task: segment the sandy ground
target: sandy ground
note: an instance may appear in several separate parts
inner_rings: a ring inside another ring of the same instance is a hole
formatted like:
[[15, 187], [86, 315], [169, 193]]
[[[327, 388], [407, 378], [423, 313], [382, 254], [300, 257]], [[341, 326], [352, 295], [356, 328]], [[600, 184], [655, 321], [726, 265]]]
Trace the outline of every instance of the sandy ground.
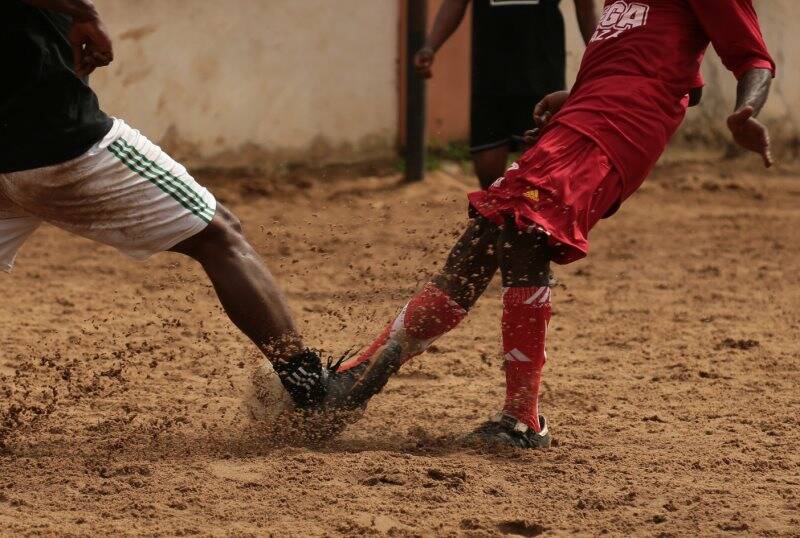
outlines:
[[[595, 229], [589, 259], [559, 269], [542, 403], [558, 444], [547, 452], [489, 452], [466, 448], [458, 440], [499, 406], [503, 393], [499, 338], [500, 292], [495, 282], [464, 323], [405, 369], [372, 404], [364, 420], [324, 447], [310, 448], [283, 439], [248, 421], [240, 409], [241, 395], [258, 355], [225, 319], [203, 274], [184, 257], [164, 254], [140, 265], [111, 250], [45, 227], [26, 244], [13, 274], [4, 277], [0, 395], [7, 447], [0, 455], [0, 532], [5, 535], [106, 534], [485, 536], [508, 535], [727, 535], [800, 536], [800, 180], [788, 171], [763, 175], [739, 170], [738, 163], [663, 166], [616, 216]], [[367, 341], [440, 263], [463, 223], [468, 177], [450, 168], [413, 187], [396, 187], [397, 177], [276, 184], [254, 179], [203, 178], [245, 221], [248, 234], [279, 276], [310, 342], [336, 354]]]

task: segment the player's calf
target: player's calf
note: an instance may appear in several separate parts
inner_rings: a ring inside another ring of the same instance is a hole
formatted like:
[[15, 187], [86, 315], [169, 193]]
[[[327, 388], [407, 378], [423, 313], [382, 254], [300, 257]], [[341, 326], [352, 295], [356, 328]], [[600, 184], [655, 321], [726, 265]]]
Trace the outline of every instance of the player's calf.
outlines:
[[239, 219], [219, 203], [214, 217], [205, 229], [171, 249], [191, 257], [201, 264], [209, 277], [226, 312], [235, 325], [255, 343], [273, 365], [287, 390], [299, 407], [305, 409], [319, 406], [324, 398], [328, 379], [327, 372], [316, 354], [306, 349], [296, 328], [285, 300], [271, 273], [245, 237]]
[[483, 292], [497, 270], [497, 259], [495, 251], [499, 229], [484, 219], [472, 219], [450, 253], [442, 270], [416, 295], [403, 307], [397, 317], [387, 325], [377, 339], [358, 356], [342, 365], [340, 370], [344, 371], [372, 360], [390, 344], [397, 348], [397, 367], [423, 352], [433, 341], [454, 328], [466, 315], [469, 309]]
[[496, 242], [499, 235], [499, 228], [482, 218], [477, 218], [470, 221], [465, 231], [451, 251], [442, 271], [405, 305], [398, 315], [387, 325], [379, 336], [358, 356], [342, 364], [337, 371], [350, 377], [351, 387], [343, 394], [351, 407], [362, 406], [375, 394], [381, 390], [392, 374], [411, 358], [422, 353], [438, 338], [458, 325], [466, 316], [469, 309], [483, 292], [497, 270]]

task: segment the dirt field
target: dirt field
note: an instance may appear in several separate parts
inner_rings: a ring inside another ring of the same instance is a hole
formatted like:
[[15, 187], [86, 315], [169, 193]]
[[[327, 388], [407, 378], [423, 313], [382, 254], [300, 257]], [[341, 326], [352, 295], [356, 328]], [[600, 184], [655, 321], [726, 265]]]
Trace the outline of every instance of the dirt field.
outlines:
[[[500, 405], [504, 389], [499, 348], [500, 289], [495, 282], [464, 324], [403, 370], [371, 406], [364, 420], [329, 445], [315, 450], [280, 439], [248, 421], [239, 406], [247, 375], [258, 359], [251, 345], [229, 325], [203, 275], [186, 258], [165, 254], [139, 265], [105, 248], [48, 227], [41, 229], [21, 252], [14, 274], [4, 277], [0, 396], [6, 427], [13, 430], [0, 457], [0, 532], [5, 535], [95, 534], [336, 536], [341, 535], [444, 536], [547, 535], [727, 535], [800, 536], [800, 182], [789, 171], [755, 175], [731, 164], [663, 166], [617, 216], [595, 229], [589, 259], [559, 269], [542, 403], [558, 444], [547, 452], [486, 452], [463, 447], [458, 440]], [[417, 186], [398, 188], [396, 177], [275, 185], [265, 181], [203, 178], [245, 221], [247, 231], [283, 283], [309, 342], [337, 354], [367, 341], [437, 266], [464, 221], [464, 193], [473, 180], [449, 167]], [[17, 426], [7, 411], [11, 403], [24, 404]]]

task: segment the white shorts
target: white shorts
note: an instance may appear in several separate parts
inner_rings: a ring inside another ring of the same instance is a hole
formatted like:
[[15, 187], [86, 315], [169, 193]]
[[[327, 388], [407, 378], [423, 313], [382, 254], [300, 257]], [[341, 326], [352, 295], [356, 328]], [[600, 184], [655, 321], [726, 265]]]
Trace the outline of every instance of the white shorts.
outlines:
[[112, 246], [136, 259], [144, 259], [153, 254], [167, 250], [204, 229], [214, 216], [217, 202], [212, 194], [196, 182], [182, 165], [176, 162], [138, 131], [131, 128], [121, 120], [115, 119], [112, 128], [106, 136], [81, 156], [66, 162], [51, 166], [0, 175], [0, 269], [11, 270], [17, 252], [27, 238], [44, 221], [72, 233]]

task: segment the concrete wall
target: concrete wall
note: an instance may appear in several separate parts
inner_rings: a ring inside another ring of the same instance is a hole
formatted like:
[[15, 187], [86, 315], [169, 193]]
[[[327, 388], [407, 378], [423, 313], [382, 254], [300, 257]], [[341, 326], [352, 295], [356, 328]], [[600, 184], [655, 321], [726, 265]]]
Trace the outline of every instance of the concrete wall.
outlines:
[[107, 112], [121, 116], [170, 151], [190, 162], [231, 165], [266, 165], [291, 161], [344, 161], [373, 158], [393, 154], [397, 127], [397, 59], [398, 3], [394, 0], [138, 0], [95, 0], [115, 39], [117, 61], [91, 79]]

